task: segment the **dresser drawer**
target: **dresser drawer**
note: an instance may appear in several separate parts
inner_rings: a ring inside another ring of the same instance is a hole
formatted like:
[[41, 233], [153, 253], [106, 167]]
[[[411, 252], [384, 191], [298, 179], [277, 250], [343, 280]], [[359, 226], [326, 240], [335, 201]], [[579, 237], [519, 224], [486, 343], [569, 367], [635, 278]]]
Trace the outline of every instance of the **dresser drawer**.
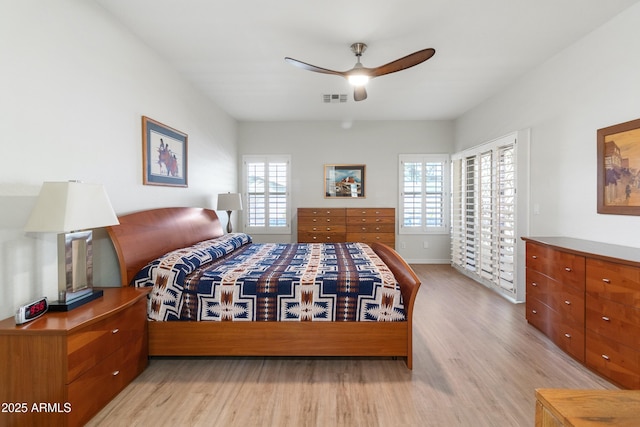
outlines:
[[364, 243], [371, 244], [375, 242], [383, 243], [387, 245], [394, 245], [395, 241], [395, 233], [356, 233], [348, 232], [345, 239], [349, 242], [359, 242]]
[[587, 278], [586, 283], [587, 293], [597, 298], [602, 298], [618, 302], [622, 304], [640, 307], [640, 268], [599, 260], [589, 259], [587, 262]]
[[618, 342], [609, 339], [592, 331], [587, 331], [586, 344], [586, 365], [615, 382], [627, 388], [634, 389], [640, 389], [640, 352]]
[[327, 217], [340, 218], [345, 216], [345, 208], [334, 208], [336, 209], [328, 208], [298, 208], [297, 212], [299, 217]]
[[569, 320], [563, 319], [561, 313], [555, 311], [537, 299], [531, 298], [527, 298], [526, 307], [526, 315], [527, 321], [545, 334], [559, 347], [579, 361], [584, 362], [585, 358], [585, 341], [584, 328], [582, 324]]
[[345, 233], [331, 232], [307, 232], [300, 230], [298, 232], [298, 242], [303, 243], [328, 243], [345, 242]]
[[312, 224], [308, 224], [303, 227], [298, 228], [300, 232], [311, 233], [320, 233], [318, 232], [327, 233], [346, 233], [346, 226], [343, 224], [339, 224], [327, 222], [325, 223], [319, 222]]
[[577, 289], [584, 291], [585, 287], [585, 274], [586, 266], [585, 257], [545, 247], [528, 242], [526, 246], [526, 262], [527, 268], [540, 272], [558, 281], [564, 285], [575, 287]]
[[368, 218], [377, 217], [388, 217], [395, 218], [395, 208], [346, 208], [346, 214], [347, 218], [351, 217], [360, 218], [364, 217]]
[[395, 222], [395, 217], [373, 217], [347, 217], [346, 220], [348, 227], [358, 227], [363, 225], [376, 226], [374, 225], [386, 224], [394, 226]]
[[105, 319], [92, 324], [69, 335], [67, 347], [67, 382], [71, 382], [81, 374], [95, 365], [101, 360], [120, 347], [133, 340], [143, 336], [146, 326], [146, 299], [142, 298], [134, 304], [115, 316], [111, 316]]
[[147, 337], [142, 335], [124, 346], [119, 348], [68, 385], [68, 400], [73, 407], [69, 414], [70, 420], [70, 425], [81, 425], [85, 423], [133, 380], [147, 366]]
[[309, 227], [320, 226], [341, 226], [345, 227], [346, 222], [344, 217], [337, 217], [331, 216], [327, 217], [317, 216], [310, 216], [306, 217], [298, 217], [298, 227], [304, 229], [308, 229]]
[[547, 335], [549, 335], [553, 330], [555, 326], [555, 322], [557, 321], [557, 314], [541, 301], [535, 298], [527, 297], [526, 304], [526, 318], [529, 323]]
[[612, 340], [624, 343], [628, 346], [640, 351], [640, 309], [630, 306], [603, 299], [599, 299], [587, 294], [586, 305], [586, 328], [599, 334], [607, 337]]
[[349, 232], [358, 233], [391, 233], [395, 234], [395, 223], [380, 223], [382, 222], [374, 223], [365, 223], [359, 222], [355, 224], [349, 224], [348, 229]]
[[557, 312], [563, 322], [572, 322], [580, 325], [584, 324], [585, 306], [584, 292], [572, 287], [564, 286], [560, 283], [538, 272], [527, 269], [526, 276], [527, 299], [534, 298], [538, 300]]

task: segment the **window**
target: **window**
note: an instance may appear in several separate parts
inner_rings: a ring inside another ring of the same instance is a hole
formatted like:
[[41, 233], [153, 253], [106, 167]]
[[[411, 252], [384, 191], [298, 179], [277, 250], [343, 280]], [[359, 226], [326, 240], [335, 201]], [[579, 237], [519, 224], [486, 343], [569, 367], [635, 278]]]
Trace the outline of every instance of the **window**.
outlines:
[[287, 234], [291, 232], [290, 225], [290, 202], [289, 198], [290, 176], [290, 157], [283, 155], [268, 155], [264, 156], [243, 156], [244, 170], [244, 187], [246, 204], [244, 213], [245, 221], [245, 230], [250, 233], [279, 234]]
[[447, 195], [449, 171], [449, 160], [447, 155], [400, 155], [400, 192], [400, 198], [399, 202], [400, 210], [400, 223], [399, 234], [448, 233], [449, 206]]
[[515, 294], [516, 230], [516, 138], [514, 134], [470, 150], [452, 156], [452, 240], [452, 264], [472, 277], [492, 287], [496, 287], [508, 294]]

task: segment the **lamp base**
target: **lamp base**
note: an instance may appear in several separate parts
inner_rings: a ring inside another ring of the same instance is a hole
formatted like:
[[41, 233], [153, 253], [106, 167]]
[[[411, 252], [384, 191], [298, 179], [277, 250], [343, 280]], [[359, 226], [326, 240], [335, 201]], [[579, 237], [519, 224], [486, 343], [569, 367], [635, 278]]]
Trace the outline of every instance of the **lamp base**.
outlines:
[[103, 296], [103, 290], [92, 290], [92, 292], [81, 298], [76, 299], [70, 302], [59, 301], [51, 302], [49, 305], [49, 311], [59, 312], [63, 312], [72, 310], [78, 307], [87, 303]]

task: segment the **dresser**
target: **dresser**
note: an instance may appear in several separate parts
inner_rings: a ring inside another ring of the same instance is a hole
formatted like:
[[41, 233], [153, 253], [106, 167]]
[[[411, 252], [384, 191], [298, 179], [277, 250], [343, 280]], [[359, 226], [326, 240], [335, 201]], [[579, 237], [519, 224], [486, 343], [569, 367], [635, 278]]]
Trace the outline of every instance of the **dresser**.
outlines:
[[591, 369], [624, 388], [640, 389], [640, 249], [562, 237], [523, 238], [526, 242], [526, 317], [528, 322], [542, 331], [558, 346]]
[[68, 312], [50, 312], [27, 324], [16, 326], [14, 318], [7, 318], [0, 323], [0, 402], [13, 404], [9, 411], [0, 414], [0, 424], [12, 426], [40, 426], [45, 425], [68, 426], [81, 426], [89, 420], [146, 368], [148, 361], [148, 345], [146, 311], [146, 289], [128, 288], [103, 288], [104, 296]]
[[369, 244], [379, 242], [395, 248], [395, 208], [298, 208], [297, 212], [298, 218], [298, 242], [302, 243], [325, 242], [360, 242]]

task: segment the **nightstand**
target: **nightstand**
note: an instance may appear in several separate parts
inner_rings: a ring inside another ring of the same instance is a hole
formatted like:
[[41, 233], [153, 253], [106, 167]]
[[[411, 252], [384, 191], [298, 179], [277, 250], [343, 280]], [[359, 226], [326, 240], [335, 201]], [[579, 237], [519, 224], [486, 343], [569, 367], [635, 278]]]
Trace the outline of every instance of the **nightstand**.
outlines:
[[104, 296], [68, 312], [50, 312], [27, 324], [16, 326], [14, 317], [0, 321], [0, 425], [17, 426], [45, 425], [68, 426], [82, 425], [90, 419], [147, 367], [148, 359], [148, 341], [146, 307], [148, 289], [124, 288], [103, 288]]

